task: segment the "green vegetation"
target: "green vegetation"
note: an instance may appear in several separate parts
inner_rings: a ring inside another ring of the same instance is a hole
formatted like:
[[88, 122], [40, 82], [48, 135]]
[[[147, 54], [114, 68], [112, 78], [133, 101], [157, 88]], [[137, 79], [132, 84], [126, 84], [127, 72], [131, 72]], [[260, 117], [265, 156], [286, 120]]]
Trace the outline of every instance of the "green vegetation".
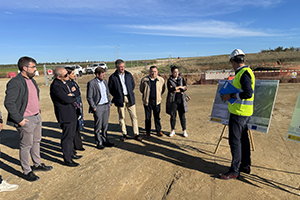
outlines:
[[269, 48], [269, 50], [261, 50], [261, 53], [271, 52], [275, 52], [290, 51], [299, 51], [299, 48], [297, 48], [297, 49], [293, 47], [287, 48], [283, 48], [283, 46], [278, 46], [277, 48], [273, 49]]

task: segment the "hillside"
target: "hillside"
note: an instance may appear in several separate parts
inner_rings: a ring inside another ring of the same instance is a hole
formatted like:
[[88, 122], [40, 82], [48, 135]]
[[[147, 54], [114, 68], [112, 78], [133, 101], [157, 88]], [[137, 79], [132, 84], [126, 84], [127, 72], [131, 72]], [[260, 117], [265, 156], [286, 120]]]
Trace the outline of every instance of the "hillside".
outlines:
[[[268, 52], [262, 53], [246, 54], [246, 63], [254, 70], [257, 68], [268, 69], [272, 69], [274, 68], [279, 69], [283, 69], [298, 66], [300, 66], [300, 51], [285, 51], [287, 52], [281, 51], [283, 52]], [[181, 58], [172, 60], [172, 64], [174, 64], [181, 68], [180, 71], [184, 73], [185, 72], [192, 73], [213, 70], [219, 70], [232, 69], [231, 65], [229, 61], [229, 55], [216, 55], [218, 56], [197, 57]], [[168, 62], [164, 62], [160, 67], [159, 71], [162, 73], [169, 73], [169, 69]]]

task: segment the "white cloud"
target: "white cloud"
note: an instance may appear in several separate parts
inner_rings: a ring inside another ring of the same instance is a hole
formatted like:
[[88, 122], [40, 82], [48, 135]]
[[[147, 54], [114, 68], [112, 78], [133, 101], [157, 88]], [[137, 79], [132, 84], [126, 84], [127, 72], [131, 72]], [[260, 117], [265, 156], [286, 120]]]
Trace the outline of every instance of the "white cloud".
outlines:
[[267, 32], [258, 30], [253, 30], [244, 28], [236, 24], [231, 22], [226, 22], [218, 21], [210, 20], [212, 21], [207, 21], [192, 23], [181, 24], [171, 25], [123, 25], [126, 32], [138, 34], [153, 35], [171, 36], [194, 37], [219, 38], [245, 37], [256, 37], [261, 36], [265, 37], [270, 36], [277, 36], [280, 34], [271, 33], [271, 31]]
[[131, 16], [157, 16], [155, 17], [164, 16], [172, 17], [181, 16], [206, 16], [213, 15], [236, 12], [237, 11], [248, 7], [267, 8], [276, 6], [282, 2], [282, 0], [222, 0], [206, 1], [208, 0], [191, 0], [187, 1], [181, 0], [144, 0], [140, 1], [132, 0], [113, 0], [109, 1], [105, 0], [38, 0], [40, 1], [32, 0], [16, 0], [12, 1], [0, 2], [0, 8], [19, 9], [32, 9], [39, 10], [39, 12], [43, 12], [71, 14], [83, 14], [98, 15]]
[[5, 14], [13, 15], [12, 14], [14, 13], [6, 11]]

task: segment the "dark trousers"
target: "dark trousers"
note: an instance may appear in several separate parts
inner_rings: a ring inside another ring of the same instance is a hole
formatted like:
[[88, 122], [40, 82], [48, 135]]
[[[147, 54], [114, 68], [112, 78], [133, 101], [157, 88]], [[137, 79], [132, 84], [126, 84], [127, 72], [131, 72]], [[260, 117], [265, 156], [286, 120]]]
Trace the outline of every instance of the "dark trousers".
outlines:
[[[108, 123], [108, 119], [110, 114], [110, 108], [109, 104], [104, 104], [106, 105], [98, 105], [95, 112], [93, 112], [94, 118], [94, 129], [95, 141], [96, 145], [103, 145], [103, 143], [105, 143], [109, 142], [109, 140], [107, 136]], [[101, 134], [100, 136], [100, 132], [101, 130]]]
[[145, 125], [146, 133], [150, 133], [151, 129], [151, 115], [152, 115], [151, 111], [153, 111], [155, 126], [156, 131], [158, 134], [161, 130], [160, 116], [161, 104], [157, 105], [155, 100], [149, 100], [148, 106], [144, 105], [145, 115]]
[[80, 133], [79, 125], [79, 121], [77, 119], [77, 125], [75, 134], [73, 142], [74, 146], [74, 148], [75, 150], [80, 149], [82, 149], [83, 148], [82, 143], [82, 141]]
[[244, 116], [240, 116], [232, 114], [230, 114], [229, 125], [229, 144], [231, 149], [232, 159], [231, 168], [230, 166], [230, 171], [237, 175], [238, 173], [239, 175], [239, 168], [240, 166], [244, 168], [250, 168], [251, 164], [250, 151], [250, 144], [248, 136], [248, 129], [247, 125], [250, 119], [250, 117]]
[[178, 111], [181, 124], [182, 128], [182, 130], [186, 130], [186, 120], [185, 115], [184, 106], [182, 102], [183, 101], [175, 101], [172, 106], [171, 116], [170, 121], [172, 131], [173, 130], [175, 129], [176, 121], [177, 111]]
[[69, 123], [61, 123], [62, 135], [61, 140], [61, 144], [63, 155], [64, 160], [67, 161], [71, 160], [71, 156], [73, 155], [73, 142], [76, 130], [77, 122], [77, 120]]

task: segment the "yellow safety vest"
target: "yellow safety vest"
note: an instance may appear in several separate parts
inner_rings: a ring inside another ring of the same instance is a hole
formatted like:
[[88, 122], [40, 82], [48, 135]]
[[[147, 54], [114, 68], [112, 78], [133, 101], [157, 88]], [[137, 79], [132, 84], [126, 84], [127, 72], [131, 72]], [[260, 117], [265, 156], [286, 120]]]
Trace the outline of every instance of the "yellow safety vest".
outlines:
[[244, 67], [238, 72], [233, 80], [233, 86], [234, 86], [238, 89], [242, 89], [240, 82], [240, 79], [245, 71], [248, 71], [251, 77], [251, 86], [253, 90], [252, 98], [246, 99], [237, 100], [232, 106], [229, 102], [228, 104], [228, 108], [230, 113], [237, 115], [244, 116], [251, 116], [253, 113], [254, 92], [255, 82], [255, 77], [252, 71], [249, 67]]

